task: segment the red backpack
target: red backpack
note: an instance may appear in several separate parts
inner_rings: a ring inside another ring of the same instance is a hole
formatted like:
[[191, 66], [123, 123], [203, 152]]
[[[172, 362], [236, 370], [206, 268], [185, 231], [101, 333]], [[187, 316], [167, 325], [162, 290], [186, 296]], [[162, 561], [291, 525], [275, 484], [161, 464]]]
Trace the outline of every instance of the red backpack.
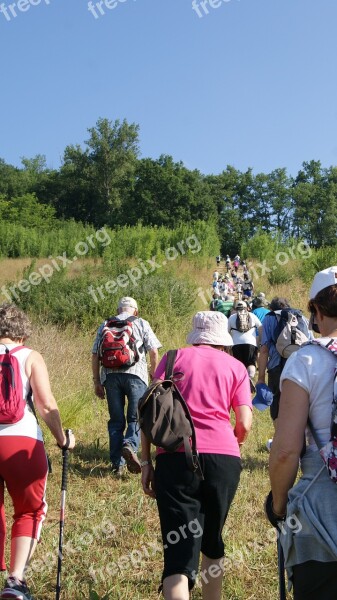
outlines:
[[26, 402], [24, 395], [19, 363], [14, 353], [23, 348], [23, 346], [18, 346], [11, 350], [6, 347], [5, 354], [0, 355], [0, 424], [12, 424], [17, 422], [23, 418]]
[[99, 356], [102, 366], [109, 369], [120, 368], [128, 368], [134, 365], [139, 359], [139, 354], [135, 338], [133, 332], [132, 323], [137, 317], [131, 315], [128, 319], [122, 320], [115, 318], [115, 317], [108, 319], [102, 330], [99, 347]]

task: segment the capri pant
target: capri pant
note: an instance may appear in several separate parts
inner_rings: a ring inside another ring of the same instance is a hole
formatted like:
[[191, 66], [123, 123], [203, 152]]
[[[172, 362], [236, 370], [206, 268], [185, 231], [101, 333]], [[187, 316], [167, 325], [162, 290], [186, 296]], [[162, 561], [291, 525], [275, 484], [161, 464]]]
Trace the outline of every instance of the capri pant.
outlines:
[[156, 460], [155, 479], [156, 498], [160, 520], [164, 551], [164, 567], [162, 580], [171, 575], [178, 574], [183, 574], [188, 577], [190, 590], [193, 586], [198, 572], [200, 551], [207, 557], [213, 559], [221, 559], [224, 555], [224, 544], [222, 538], [222, 530], [226, 520], [228, 512], [238, 486], [242, 467], [240, 458], [228, 455], [214, 454], [200, 454], [199, 459], [204, 476], [204, 480], [187, 468], [185, 453], [159, 454]]
[[42, 525], [47, 511], [47, 505], [45, 499], [45, 492], [48, 469], [47, 459], [43, 442], [32, 438], [21, 436], [0, 436], [0, 570], [6, 570], [4, 552], [6, 529], [6, 522], [4, 504], [4, 491], [5, 485], [11, 497], [14, 509], [12, 532], [12, 538], [24, 536], [39, 539]]

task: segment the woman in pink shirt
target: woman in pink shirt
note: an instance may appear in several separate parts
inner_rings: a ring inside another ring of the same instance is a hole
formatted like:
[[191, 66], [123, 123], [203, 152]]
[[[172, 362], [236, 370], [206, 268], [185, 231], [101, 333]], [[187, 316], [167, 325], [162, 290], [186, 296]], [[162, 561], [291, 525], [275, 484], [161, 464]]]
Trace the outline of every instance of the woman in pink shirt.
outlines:
[[[249, 381], [245, 367], [224, 350], [233, 344], [232, 339], [228, 332], [227, 318], [221, 312], [203, 311], [196, 314], [193, 320], [193, 328], [186, 341], [193, 346], [178, 350], [173, 371], [184, 374], [176, 383], [189, 408], [195, 427], [198, 453], [204, 479], [189, 470], [183, 449], [172, 454], [157, 449], [155, 470], [152, 465], [149, 442], [142, 433], [142, 482], [144, 493], [156, 499], [160, 519], [164, 550], [163, 591], [165, 600], [188, 600], [197, 576], [200, 552], [202, 553], [201, 572], [203, 599], [221, 600], [221, 593], [224, 565], [224, 544], [222, 538], [222, 530], [239, 482], [241, 470], [240, 447], [244, 442], [251, 428], [252, 408]], [[155, 374], [156, 379], [164, 379], [167, 354], [163, 356]], [[231, 426], [230, 415], [232, 409], [235, 414], [235, 427]]]

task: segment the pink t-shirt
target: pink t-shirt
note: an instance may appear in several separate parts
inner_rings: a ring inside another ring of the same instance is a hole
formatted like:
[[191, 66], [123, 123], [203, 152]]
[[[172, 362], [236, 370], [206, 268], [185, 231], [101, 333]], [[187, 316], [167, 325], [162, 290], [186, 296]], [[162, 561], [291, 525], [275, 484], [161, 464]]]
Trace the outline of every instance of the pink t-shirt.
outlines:
[[[252, 408], [251, 395], [248, 374], [243, 364], [226, 353], [209, 346], [193, 346], [178, 350], [174, 367], [174, 371], [184, 373], [184, 377], [175, 383], [189, 407], [196, 431], [197, 449], [199, 453], [210, 453], [240, 456], [239, 447], [230, 420], [230, 410], [241, 405], [246, 405]], [[155, 378], [164, 379], [167, 355], [165, 353], [156, 371]], [[159, 453], [164, 452], [158, 448]]]

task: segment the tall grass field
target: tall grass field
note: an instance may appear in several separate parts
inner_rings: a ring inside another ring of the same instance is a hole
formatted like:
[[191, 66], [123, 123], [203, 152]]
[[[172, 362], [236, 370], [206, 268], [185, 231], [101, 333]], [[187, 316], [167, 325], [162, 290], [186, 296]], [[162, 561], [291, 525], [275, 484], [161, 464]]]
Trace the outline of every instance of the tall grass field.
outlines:
[[[69, 456], [69, 472], [65, 519], [61, 599], [66, 600], [156, 600], [163, 565], [159, 523], [155, 502], [144, 496], [138, 475], [127, 474], [119, 481], [110, 473], [107, 426], [108, 414], [106, 402], [94, 397], [90, 363], [93, 338], [100, 322], [115, 311], [118, 298], [130, 294], [139, 300], [140, 315], [149, 320], [163, 346], [161, 354], [171, 348], [185, 345], [193, 314], [208, 307], [203, 298], [208, 299], [218, 246], [215, 237], [206, 252], [180, 251], [174, 260], [166, 260], [163, 249], [142, 253], [141, 246], [125, 261], [114, 253], [112, 244], [98, 256], [85, 256], [61, 271], [55, 271], [48, 282], [44, 280], [23, 292], [16, 288], [20, 305], [31, 315], [35, 330], [27, 344], [41, 352], [47, 362], [54, 394], [59, 404], [64, 426], [73, 429], [77, 440], [76, 448]], [[259, 412], [254, 409], [253, 427], [242, 453], [244, 467], [238, 491], [229, 514], [224, 534], [226, 553], [223, 598], [227, 600], [275, 600], [278, 596], [278, 577], [275, 533], [264, 517], [263, 502], [269, 490], [267, 441], [274, 433], [268, 411]], [[54, 469], [48, 480], [47, 499], [49, 507], [40, 542], [26, 577], [36, 600], [54, 600], [55, 594], [61, 487], [61, 454], [48, 431], [43, 426], [48, 453]], [[313, 271], [312, 256], [306, 259], [297, 252], [286, 264], [273, 269], [273, 256], [268, 257], [270, 272], [263, 274], [255, 257], [255, 291], [264, 291], [268, 299], [277, 295], [287, 296], [293, 305], [306, 311], [309, 283], [303, 276], [304, 270]], [[0, 288], [28, 278], [47, 262], [47, 256], [34, 262], [23, 257], [2, 259], [0, 263]], [[161, 266], [139, 278], [135, 285], [117, 289], [114, 294], [107, 291], [105, 282], [139, 265], [154, 254], [160, 257]], [[103, 297], [97, 292], [98, 302], [87, 292], [90, 285], [96, 290], [100, 284]], [[6, 496], [6, 512], [9, 533], [12, 508]], [[171, 243], [166, 240], [165, 244], [177, 247], [177, 241], [193, 235], [188, 231]], [[201, 586], [196, 585], [192, 596], [194, 600], [201, 599]], [[284, 275], [276, 281], [278, 272]]]

